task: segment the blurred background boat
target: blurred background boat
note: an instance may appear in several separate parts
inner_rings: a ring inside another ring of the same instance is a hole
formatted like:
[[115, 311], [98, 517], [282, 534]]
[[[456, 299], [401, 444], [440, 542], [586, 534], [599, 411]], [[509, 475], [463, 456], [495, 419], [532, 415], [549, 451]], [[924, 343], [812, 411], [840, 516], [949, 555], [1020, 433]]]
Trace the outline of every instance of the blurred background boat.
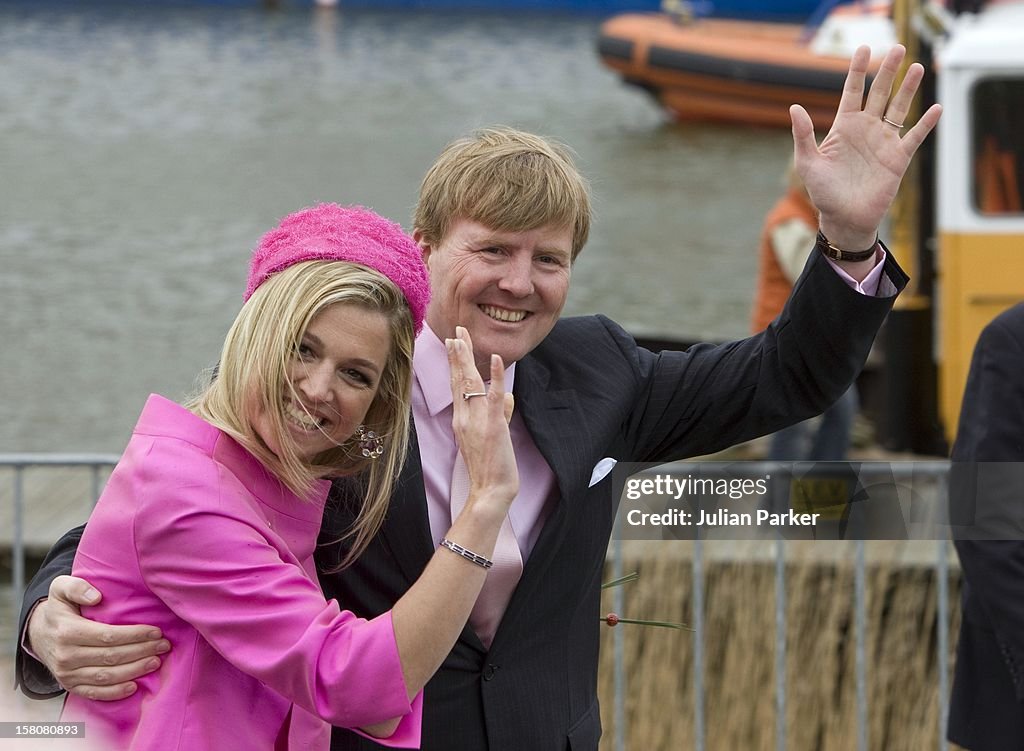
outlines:
[[[278, 9], [307, 9], [313, 6], [334, 7], [344, 10], [405, 11], [416, 12], [462, 12], [480, 14], [554, 13], [564, 15], [603, 17], [626, 12], [653, 12], [661, 10], [664, 0], [120, 0], [117, 4], [135, 6], [139, 8], [166, 8], [196, 6]], [[809, 18], [820, 0], [695, 0], [689, 4], [693, 13], [702, 16], [800, 22]], [[2, 0], [2, 4], [10, 6], [69, 7], [80, 5], [79, 0]], [[118, 0], [92, 0], [91, 5], [113, 4]]]
[[[628, 12], [650, 12], [662, 10], [663, 0], [337, 0], [338, 5], [344, 7], [403, 8], [449, 10], [499, 11], [503, 12], [523, 10], [530, 11], [551, 11], [606, 15]], [[818, 5], [818, 0], [699, 0], [688, 4], [695, 15], [704, 16], [782, 21], [801, 21], [807, 19]]]
[[727, 122], [774, 127], [789, 127], [789, 105], [798, 101], [808, 110], [817, 128], [828, 129], [836, 109], [851, 55], [858, 45], [867, 44], [872, 48], [871, 72], [875, 71], [883, 56], [897, 41], [887, 2], [862, 2], [840, 5], [828, 1], [804, 24], [700, 17], [685, 3], [665, 6], [670, 12], [618, 15], [603, 23], [597, 47], [604, 64], [621, 75], [624, 81], [647, 91], [676, 118], [684, 120]]

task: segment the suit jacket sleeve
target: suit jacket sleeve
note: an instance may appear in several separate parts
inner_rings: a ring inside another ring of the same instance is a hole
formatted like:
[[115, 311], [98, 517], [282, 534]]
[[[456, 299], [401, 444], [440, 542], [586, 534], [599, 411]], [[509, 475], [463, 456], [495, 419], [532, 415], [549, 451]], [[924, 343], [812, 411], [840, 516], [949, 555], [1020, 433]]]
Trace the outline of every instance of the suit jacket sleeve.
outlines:
[[[969, 522], [966, 534], [953, 533], [972, 602], [965, 607], [964, 618], [982, 618], [985, 627], [993, 629], [1013, 681], [1018, 700], [1024, 700], [1024, 501], [1021, 497], [1024, 476], [1024, 306], [1017, 306], [993, 321], [981, 334], [974, 352], [954, 446], [950, 488], [954, 522]], [[956, 513], [970, 517], [956, 519]]]
[[[765, 331], [745, 339], [720, 345], [699, 344], [684, 352], [653, 353], [636, 348], [627, 357], [633, 360], [639, 386], [638, 397], [626, 424], [633, 461], [664, 461], [711, 453], [773, 431], [820, 413], [837, 400], [848, 388], [862, 368], [878, 330], [896, 297], [868, 297], [848, 287], [820, 253], [812, 253], [781, 314]], [[898, 294], [908, 278], [888, 252], [882, 276]]]
[[51, 548], [37, 572], [28, 585], [23, 598], [18, 631], [19, 637], [16, 644], [15, 681], [25, 695], [37, 699], [51, 698], [60, 694], [63, 690], [49, 671], [44, 665], [26, 652], [22, 646], [26, 635], [27, 619], [34, 606], [41, 600], [47, 597], [50, 584], [57, 576], [70, 574], [76, 551], [84, 529], [84, 524], [68, 532]]

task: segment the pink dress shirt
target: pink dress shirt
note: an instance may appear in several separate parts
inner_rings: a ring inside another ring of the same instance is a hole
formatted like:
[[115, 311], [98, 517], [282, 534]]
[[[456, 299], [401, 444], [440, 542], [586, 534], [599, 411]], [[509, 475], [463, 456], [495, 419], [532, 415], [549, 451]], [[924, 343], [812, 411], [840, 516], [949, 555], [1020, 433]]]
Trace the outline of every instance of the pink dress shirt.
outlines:
[[896, 286], [882, 273], [886, 257], [886, 251], [880, 244], [876, 251], [875, 265], [862, 281], [858, 282], [848, 274], [832, 259], [825, 258], [829, 264], [849, 287], [862, 294], [873, 297], [878, 296], [891, 296], [897, 294]]
[[313, 501], [299, 500], [232, 438], [175, 403], [154, 395], [149, 398], [127, 447], [89, 521], [74, 562], [73, 574], [85, 578], [104, 594], [100, 605], [82, 609], [89, 618], [111, 624], [152, 624], [173, 644], [160, 669], [137, 680], [137, 693], [120, 701], [96, 702], [69, 695], [61, 719], [86, 722], [86, 736], [104, 748], [197, 751], [219, 749], [329, 749], [330, 724], [352, 728], [402, 716], [398, 730], [382, 745], [419, 748], [423, 693], [409, 703], [389, 612], [367, 622], [325, 600], [319, 587], [312, 557], [329, 483], [318, 481]]
[[[452, 400], [447, 355], [443, 341], [425, 324], [415, 343], [414, 358], [414, 383], [412, 393], [412, 408], [421, 460], [431, 535], [436, 548], [451, 525], [450, 501], [451, 479], [458, 448], [452, 430]], [[525, 564], [549, 514], [557, 488], [554, 473], [537, 448], [519, 412], [515, 410], [509, 426], [520, 479], [520, 489], [509, 511], [509, 518]], [[505, 370], [505, 386], [507, 391], [513, 391], [515, 362]]]

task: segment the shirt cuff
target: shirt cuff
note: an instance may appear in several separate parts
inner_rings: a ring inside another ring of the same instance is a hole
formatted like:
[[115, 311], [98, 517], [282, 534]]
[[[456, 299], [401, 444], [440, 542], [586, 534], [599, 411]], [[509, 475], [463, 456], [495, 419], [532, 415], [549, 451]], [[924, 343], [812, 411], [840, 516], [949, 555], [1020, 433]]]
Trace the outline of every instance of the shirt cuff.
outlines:
[[25, 620], [25, 626], [21, 636], [20, 646], [25, 653], [38, 662], [42, 662], [31, 648], [28, 636], [28, 626], [35, 611], [42, 602], [49, 598], [44, 597], [37, 600], [32, 606]]
[[[873, 297], [895, 295], [895, 288], [882, 273], [887, 255], [885, 248], [879, 243], [875, 265], [862, 281], [858, 282], [843, 270], [835, 261], [826, 257], [827, 261], [849, 287], [862, 294]], [[892, 292], [886, 292], [886, 286], [894, 288]], [[883, 283], [883, 279], [887, 284]]]
[[20, 681], [24, 689], [40, 698], [50, 697], [61, 693], [63, 689], [38, 656], [31, 648], [28, 636], [28, 625], [38, 606], [48, 598], [44, 597], [37, 600], [32, 606], [25, 620], [25, 626], [19, 638], [19, 645], [25, 657], [21, 662]]

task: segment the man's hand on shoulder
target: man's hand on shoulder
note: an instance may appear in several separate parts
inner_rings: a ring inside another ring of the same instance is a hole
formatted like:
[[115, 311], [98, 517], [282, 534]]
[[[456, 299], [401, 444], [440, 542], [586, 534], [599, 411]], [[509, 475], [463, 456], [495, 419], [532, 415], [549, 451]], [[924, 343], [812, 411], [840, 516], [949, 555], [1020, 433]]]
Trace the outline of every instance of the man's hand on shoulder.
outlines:
[[26, 626], [28, 646], [35, 657], [41, 661], [67, 691], [85, 698], [108, 701], [128, 697], [136, 691], [135, 679], [158, 669], [162, 663], [158, 655], [168, 652], [171, 646], [158, 629], [148, 625], [115, 626], [94, 622], [80, 615], [80, 606], [97, 604], [101, 599], [100, 593], [83, 579], [69, 576], [58, 576], [51, 584], [48, 597], [33, 609]]

